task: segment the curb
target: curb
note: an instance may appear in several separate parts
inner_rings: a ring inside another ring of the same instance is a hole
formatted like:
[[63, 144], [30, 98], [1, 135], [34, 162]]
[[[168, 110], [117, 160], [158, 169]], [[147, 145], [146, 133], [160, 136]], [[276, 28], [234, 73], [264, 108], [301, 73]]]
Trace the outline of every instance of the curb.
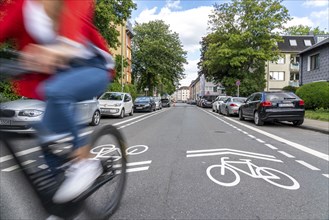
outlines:
[[320, 128], [304, 125], [300, 125], [299, 128], [307, 130], [310, 130], [320, 132], [325, 134], [329, 134], [329, 130], [325, 130]]

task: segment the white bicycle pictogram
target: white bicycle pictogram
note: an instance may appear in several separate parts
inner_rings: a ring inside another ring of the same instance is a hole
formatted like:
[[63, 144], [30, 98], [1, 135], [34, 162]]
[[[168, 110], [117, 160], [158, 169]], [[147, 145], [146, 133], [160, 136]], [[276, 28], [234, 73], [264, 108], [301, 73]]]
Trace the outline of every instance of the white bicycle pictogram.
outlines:
[[[94, 148], [89, 152], [93, 154], [96, 156], [92, 159], [102, 159], [110, 157], [112, 157], [113, 162], [114, 161], [116, 161], [120, 159], [122, 155], [121, 152], [115, 145], [111, 144], [106, 144], [104, 145], [100, 145]], [[148, 146], [144, 145], [133, 145], [135, 146], [128, 147], [126, 150], [126, 155], [136, 155], [141, 154], [147, 151], [148, 150]]]
[[[240, 176], [237, 171], [238, 171], [254, 178], [260, 178], [278, 187], [291, 190], [296, 190], [300, 188], [300, 185], [294, 178], [283, 172], [272, 168], [266, 167], [259, 167], [251, 162], [251, 159], [241, 159], [237, 161], [228, 161], [229, 157], [221, 157], [221, 164], [209, 166], [206, 171], [209, 178], [215, 183], [220, 185], [229, 187], [237, 185], [240, 181]], [[235, 178], [233, 181], [224, 182], [225, 175], [228, 171], [234, 174]], [[251, 172], [247, 172], [231, 164], [246, 164], [250, 171]], [[220, 175], [216, 175], [216, 179], [213, 175], [215, 170], [220, 171]], [[280, 183], [280, 181], [287, 183], [287, 179], [290, 183], [289, 185]], [[218, 178], [222, 178], [222, 181], [218, 180]], [[286, 180], [281, 180], [286, 177]], [[220, 168], [220, 170], [217, 169]]]

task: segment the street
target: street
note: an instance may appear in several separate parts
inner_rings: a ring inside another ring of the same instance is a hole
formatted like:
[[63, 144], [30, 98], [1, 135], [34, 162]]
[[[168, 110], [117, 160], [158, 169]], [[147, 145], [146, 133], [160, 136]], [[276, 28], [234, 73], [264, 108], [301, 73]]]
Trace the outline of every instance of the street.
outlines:
[[[239, 121], [238, 117], [228, 117], [214, 113], [209, 109], [178, 102], [175, 107], [166, 108], [150, 113], [136, 113], [132, 116], [123, 119], [113, 118], [101, 118], [101, 124], [110, 123], [120, 129], [127, 141], [127, 147], [139, 148], [138, 153], [128, 153], [129, 170], [126, 189], [120, 207], [111, 219], [329, 219], [329, 165], [328, 134], [303, 129], [280, 123], [269, 124], [259, 127], [250, 121]], [[0, 207], [1, 219], [46, 219], [47, 215], [38, 203], [6, 150], [1, 146], [0, 162], [1, 166], [1, 198]], [[15, 143], [20, 154], [32, 166], [35, 162], [35, 158], [39, 151], [36, 142], [26, 135], [22, 135]], [[87, 133], [95, 128], [89, 125]]]

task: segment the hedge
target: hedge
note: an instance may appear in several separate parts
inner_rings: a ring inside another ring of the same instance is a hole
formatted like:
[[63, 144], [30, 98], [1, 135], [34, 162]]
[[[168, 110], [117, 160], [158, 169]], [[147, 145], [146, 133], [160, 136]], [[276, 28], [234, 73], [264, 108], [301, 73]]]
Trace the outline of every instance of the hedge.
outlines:
[[297, 95], [302, 99], [304, 100], [305, 104], [305, 109], [308, 109], [315, 110], [320, 108], [327, 109], [329, 108], [329, 82], [316, 82], [312, 83], [309, 83], [302, 86], [296, 91], [296, 95]]

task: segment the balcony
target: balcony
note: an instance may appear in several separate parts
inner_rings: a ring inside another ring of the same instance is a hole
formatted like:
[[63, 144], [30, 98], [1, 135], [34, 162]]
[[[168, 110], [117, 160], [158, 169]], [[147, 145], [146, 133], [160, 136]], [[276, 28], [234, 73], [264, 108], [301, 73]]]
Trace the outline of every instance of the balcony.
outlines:
[[289, 82], [289, 86], [295, 87], [299, 87], [299, 81], [297, 80], [290, 80]]
[[290, 63], [290, 72], [299, 72], [299, 63]]

